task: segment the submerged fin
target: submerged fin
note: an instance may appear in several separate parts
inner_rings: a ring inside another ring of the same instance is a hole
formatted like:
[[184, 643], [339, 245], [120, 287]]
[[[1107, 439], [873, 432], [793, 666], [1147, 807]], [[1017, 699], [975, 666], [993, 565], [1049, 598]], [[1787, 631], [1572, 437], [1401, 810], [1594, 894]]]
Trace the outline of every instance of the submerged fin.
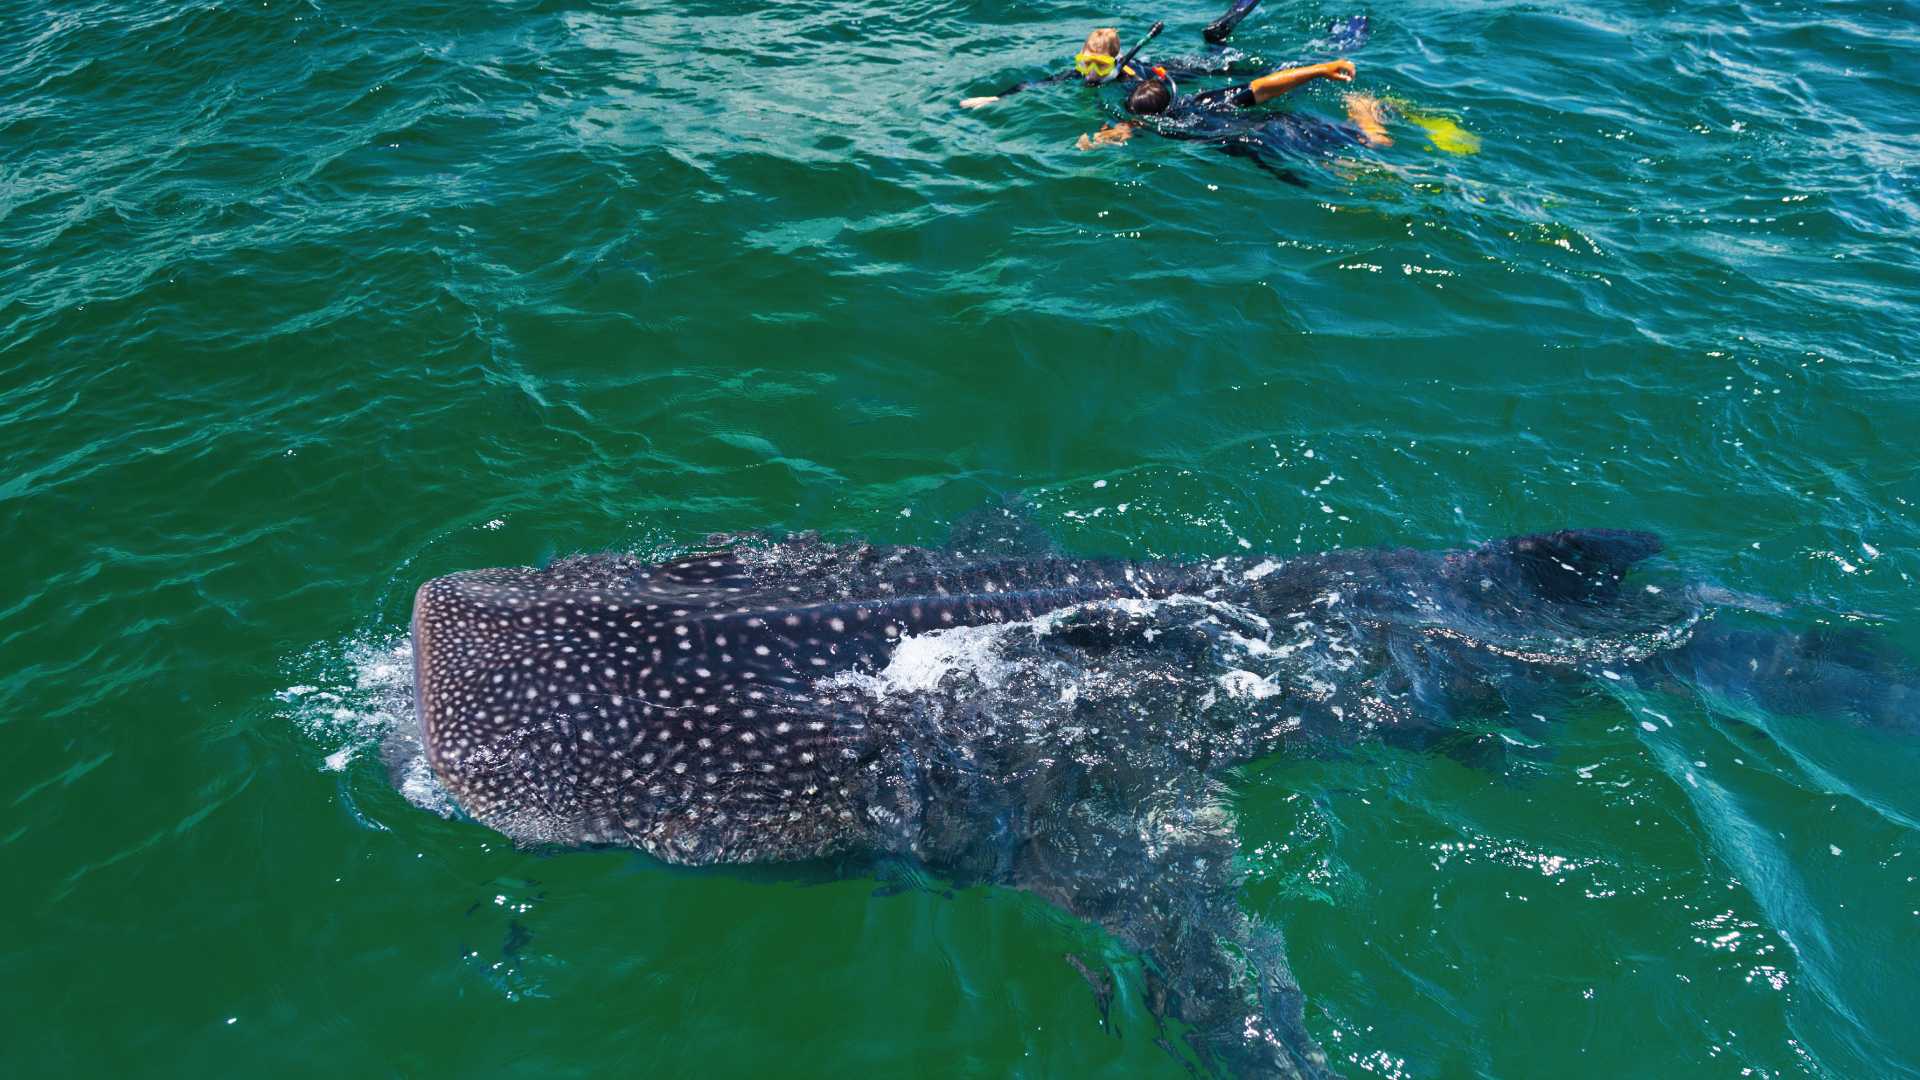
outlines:
[[[1142, 957], [1146, 973], [1146, 1004], [1156, 1019], [1185, 1025], [1186, 1055], [1162, 1035], [1161, 1044], [1209, 1075], [1281, 1077], [1304, 1080], [1333, 1078], [1326, 1053], [1305, 1029], [1303, 997], [1287, 966], [1280, 932], [1245, 913], [1238, 900], [1241, 875], [1235, 864], [1237, 843], [1231, 815], [1216, 799], [1205, 799], [1185, 806], [1167, 807], [1156, 828], [1144, 830], [1131, 814], [1109, 813], [1097, 799], [1079, 803], [1024, 845], [1014, 864], [1011, 883], [1101, 927]], [[1208, 788], [1195, 773], [1192, 791]]]
[[1450, 154], [1467, 155], [1478, 153], [1482, 145], [1481, 138], [1468, 130], [1454, 117], [1445, 113], [1423, 109], [1402, 99], [1394, 98], [1387, 101], [1402, 118], [1422, 129], [1433, 148]]
[[1669, 672], [1701, 689], [1732, 700], [1749, 702], [1772, 714], [1846, 720], [1864, 728], [1920, 735], [1920, 671], [1876, 634], [1858, 627], [1830, 627], [1801, 632], [1738, 628], [1716, 620], [1703, 625], [1681, 649], [1661, 659]]
[[1256, 143], [1244, 137], [1237, 138], [1217, 144], [1222, 151], [1230, 156], [1243, 157], [1251, 160], [1254, 164], [1283, 182], [1302, 188], [1308, 186], [1305, 180], [1291, 170], [1274, 164]]
[[1111, 1023], [1111, 1009], [1116, 987], [1113, 975], [1105, 971], [1096, 971], [1079, 956], [1069, 953], [1064, 958], [1088, 983], [1094, 994], [1096, 1008], [1102, 1028], [1117, 1034]]

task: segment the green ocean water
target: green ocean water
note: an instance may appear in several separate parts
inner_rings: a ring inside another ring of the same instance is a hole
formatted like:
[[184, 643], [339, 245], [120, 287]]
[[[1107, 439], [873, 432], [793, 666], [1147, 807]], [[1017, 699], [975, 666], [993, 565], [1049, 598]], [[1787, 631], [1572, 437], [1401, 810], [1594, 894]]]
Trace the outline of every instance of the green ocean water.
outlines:
[[[712, 531], [790, 530], [934, 545], [979, 505], [1015, 497], [1069, 551], [1146, 559], [1393, 545], [1440, 548], [1571, 525], [1653, 529], [1693, 574], [1789, 606], [1781, 626], [1861, 626], [1919, 657], [1920, 419], [1920, 8], [1908, 1], [1416, 2], [1374, 10], [1355, 87], [1454, 118], [1483, 141], [1478, 154], [1443, 153], [1402, 120], [1394, 147], [1296, 163], [1297, 187], [1202, 145], [1145, 137], [1097, 154], [1071, 148], [1114, 103], [1062, 85], [969, 113], [956, 100], [1061, 66], [1090, 26], [1168, 21], [1163, 52], [1194, 47], [1216, 4], [793, 3], [9, 3], [0, 6], [0, 521], [12, 570], [0, 588], [0, 1070], [9, 1075], [1181, 1076], [1140, 999], [1139, 963], [1097, 932], [1013, 893], [673, 871], [626, 853], [528, 853], [394, 785], [376, 744], [408, 718], [405, 635], [412, 589], [431, 575], [584, 551], [681, 552]], [[1312, 1029], [1348, 1076], [1920, 1076], [1920, 748], [1910, 739], [1699, 699], [1617, 694], [1561, 717], [1547, 751], [1488, 767], [1399, 749], [1260, 763], [1236, 783], [1251, 910], [1285, 928]], [[1366, 9], [1267, 0], [1233, 44], [1273, 65], [1313, 58], [1329, 22]], [[1110, 1024], [1066, 954], [1119, 977]], [[1289, 107], [1337, 119], [1341, 91], [1317, 85]]]

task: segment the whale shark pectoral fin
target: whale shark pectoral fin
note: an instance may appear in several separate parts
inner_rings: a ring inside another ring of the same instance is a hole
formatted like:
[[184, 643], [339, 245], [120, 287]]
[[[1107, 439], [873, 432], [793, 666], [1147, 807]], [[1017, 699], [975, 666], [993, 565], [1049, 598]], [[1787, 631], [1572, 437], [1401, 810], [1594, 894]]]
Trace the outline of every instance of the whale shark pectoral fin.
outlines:
[[1462, 556], [1449, 557], [1449, 567], [1457, 572], [1478, 570], [1495, 582], [1551, 602], [1599, 602], [1617, 595], [1620, 582], [1634, 565], [1662, 551], [1665, 545], [1655, 533], [1628, 530], [1588, 529], [1519, 536], [1490, 542]]
[[[1027, 842], [1016, 857], [1010, 884], [1100, 926], [1141, 957], [1146, 971], [1146, 1004], [1157, 1020], [1184, 1024], [1186, 1045], [1205, 1074], [1278, 1076], [1298, 1080], [1333, 1078], [1326, 1053], [1305, 1029], [1303, 995], [1288, 970], [1281, 933], [1244, 913], [1238, 900], [1242, 876], [1235, 863], [1238, 843], [1230, 813], [1210, 802], [1168, 811], [1168, 817], [1145, 829], [1131, 815], [1105, 812], [1097, 803], [1081, 802]], [[1163, 1035], [1161, 1045], [1185, 1058]]]
[[1079, 956], [1069, 953], [1063, 957], [1087, 982], [1094, 994], [1095, 1006], [1102, 1028], [1117, 1036], [1118, 1032], [1112, 1025], [1111, 1010], [1116, 987], [1114, 977], [1110, 972], [1096, 971]]

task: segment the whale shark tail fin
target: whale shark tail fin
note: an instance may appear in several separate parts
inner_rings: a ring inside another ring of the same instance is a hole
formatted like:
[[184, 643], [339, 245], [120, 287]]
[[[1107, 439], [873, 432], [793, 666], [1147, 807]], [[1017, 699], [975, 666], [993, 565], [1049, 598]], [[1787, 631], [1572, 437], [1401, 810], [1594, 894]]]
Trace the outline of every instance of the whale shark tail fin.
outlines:
[[1663, 551], [1664, 543], [1653, 533], [1628, 530], [1584, 529], [1514, 537], [1490, 542], [1470, 552], [1448, 557], [1448, 568], [1463, 578], [1475, 573], [1493, 585], [1555, 603], [1605, 603], [1617, 597], [1622, 579], [1636, 564]]

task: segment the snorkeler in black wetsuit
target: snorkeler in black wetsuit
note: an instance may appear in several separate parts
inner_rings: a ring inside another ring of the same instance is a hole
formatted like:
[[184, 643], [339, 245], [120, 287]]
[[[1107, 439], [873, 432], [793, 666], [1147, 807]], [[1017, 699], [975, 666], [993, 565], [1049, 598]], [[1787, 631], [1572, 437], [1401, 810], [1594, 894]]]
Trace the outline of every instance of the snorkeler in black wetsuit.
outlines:
[[1156, 68], [1151, 77], [1134, 82], [1125, 106], [1134, 116], [1159, 118], [1154, 122], [1128, 120], [1109, 125], [1093, 135], [1083, 135], [1077, 145], [1083, 150], [1126, 142], [1141, 125], [1165, 137], [1211, 143], [1227, 153], [1247, 158], [1282, 179], [1300, 185], [1301, 178], [1277, 164], [1275, 159], [1308, 156], [1327, 156], [1345, 149], [1391, 145], [1380, 103], [1369, 94], [1350, 94], [1347, 98], [1348, 123], [1338, 124], [1305, 114], [1287, 112], [1250, 114], [1245, 111], [1320, 78], [1349, 83], [1356, 72], [1351, 61], [1341, 60], [1278, 71], [1244, 84], [1183, 95], [1177, 94], [1169, 72]]
[[[1031, 88], [1076, 79], [1096, 84], [1113, 77], [1116, 64], [1124, 63], [1120, 58], [1120, 41], [1117, 28], [1100, 28], [1091, 32], [1076, 57], [1073, 69], [1016, 83], [994, 94], [964, 98], [960, 103], [963, 108], [976, 109]], [[1143, 71], [1162, 68], [1176, 78], [1249, 73], [1242, 62], [1223, 53], [1217, 52], [1195, 57], [1183, 57], [1151, 63], [1140, 60], [1122, 73], [1122, 77], [1136, 78], [1135, 69]], [[1227, 12], [1203, 29], [1202, 35], [1209, 44], [1217, 46], [1224, 42], [1234, 29], [1258, 4], [1260, 0], [1233, 0]]]
[[[1367, 94], [1348, 95], [1349, 124], [1336, 124], [1306, 115], [1286, 113], [1234, 116], [1321, 77], [1348, 83], [1354, 76], [1355, 66], [1346, 59], [1269, 71], [1243, 84], [1179, 96], [1173, 92], [1174, 79], [1248, 74], [1244, 62], [1224, 51], [1156, 63], [1137, 60], [1137, 53], [1161, 31], [1158, 22], [1141, 42], [1123, 57], [1117, 28], [1099, 28], [1089, 34], [1072, 70], [1014, 84], [995, 95], [963, 98], [962, 108], [976, 109], [1032, 87], [1078, 79], [1093, 87], [1119, 78], [1129, 81], [1128, 111], [1138, 116], [1160, 115], [1152, 130], [1167, 137], [1208, 142], [1233, 155], [1246, 157], [1290, 183], [1303, 183], [1296, 175], [1274, 163], [1278, 157], [1328, 156], [1347, 147], [1391, 145], [1379, 102]], [[1342, 49], [1364, 45], [1371, 23], [1365, 14], [1333, 20], [1324, 43]], [[1234, 0], [1228, 11], [1202, 32], [1216, 46], [1257, 6], [1259, 0]], [[1080, 150], [1124, 143], [1144, 121], [1127, 120], [1079, 138]]]

